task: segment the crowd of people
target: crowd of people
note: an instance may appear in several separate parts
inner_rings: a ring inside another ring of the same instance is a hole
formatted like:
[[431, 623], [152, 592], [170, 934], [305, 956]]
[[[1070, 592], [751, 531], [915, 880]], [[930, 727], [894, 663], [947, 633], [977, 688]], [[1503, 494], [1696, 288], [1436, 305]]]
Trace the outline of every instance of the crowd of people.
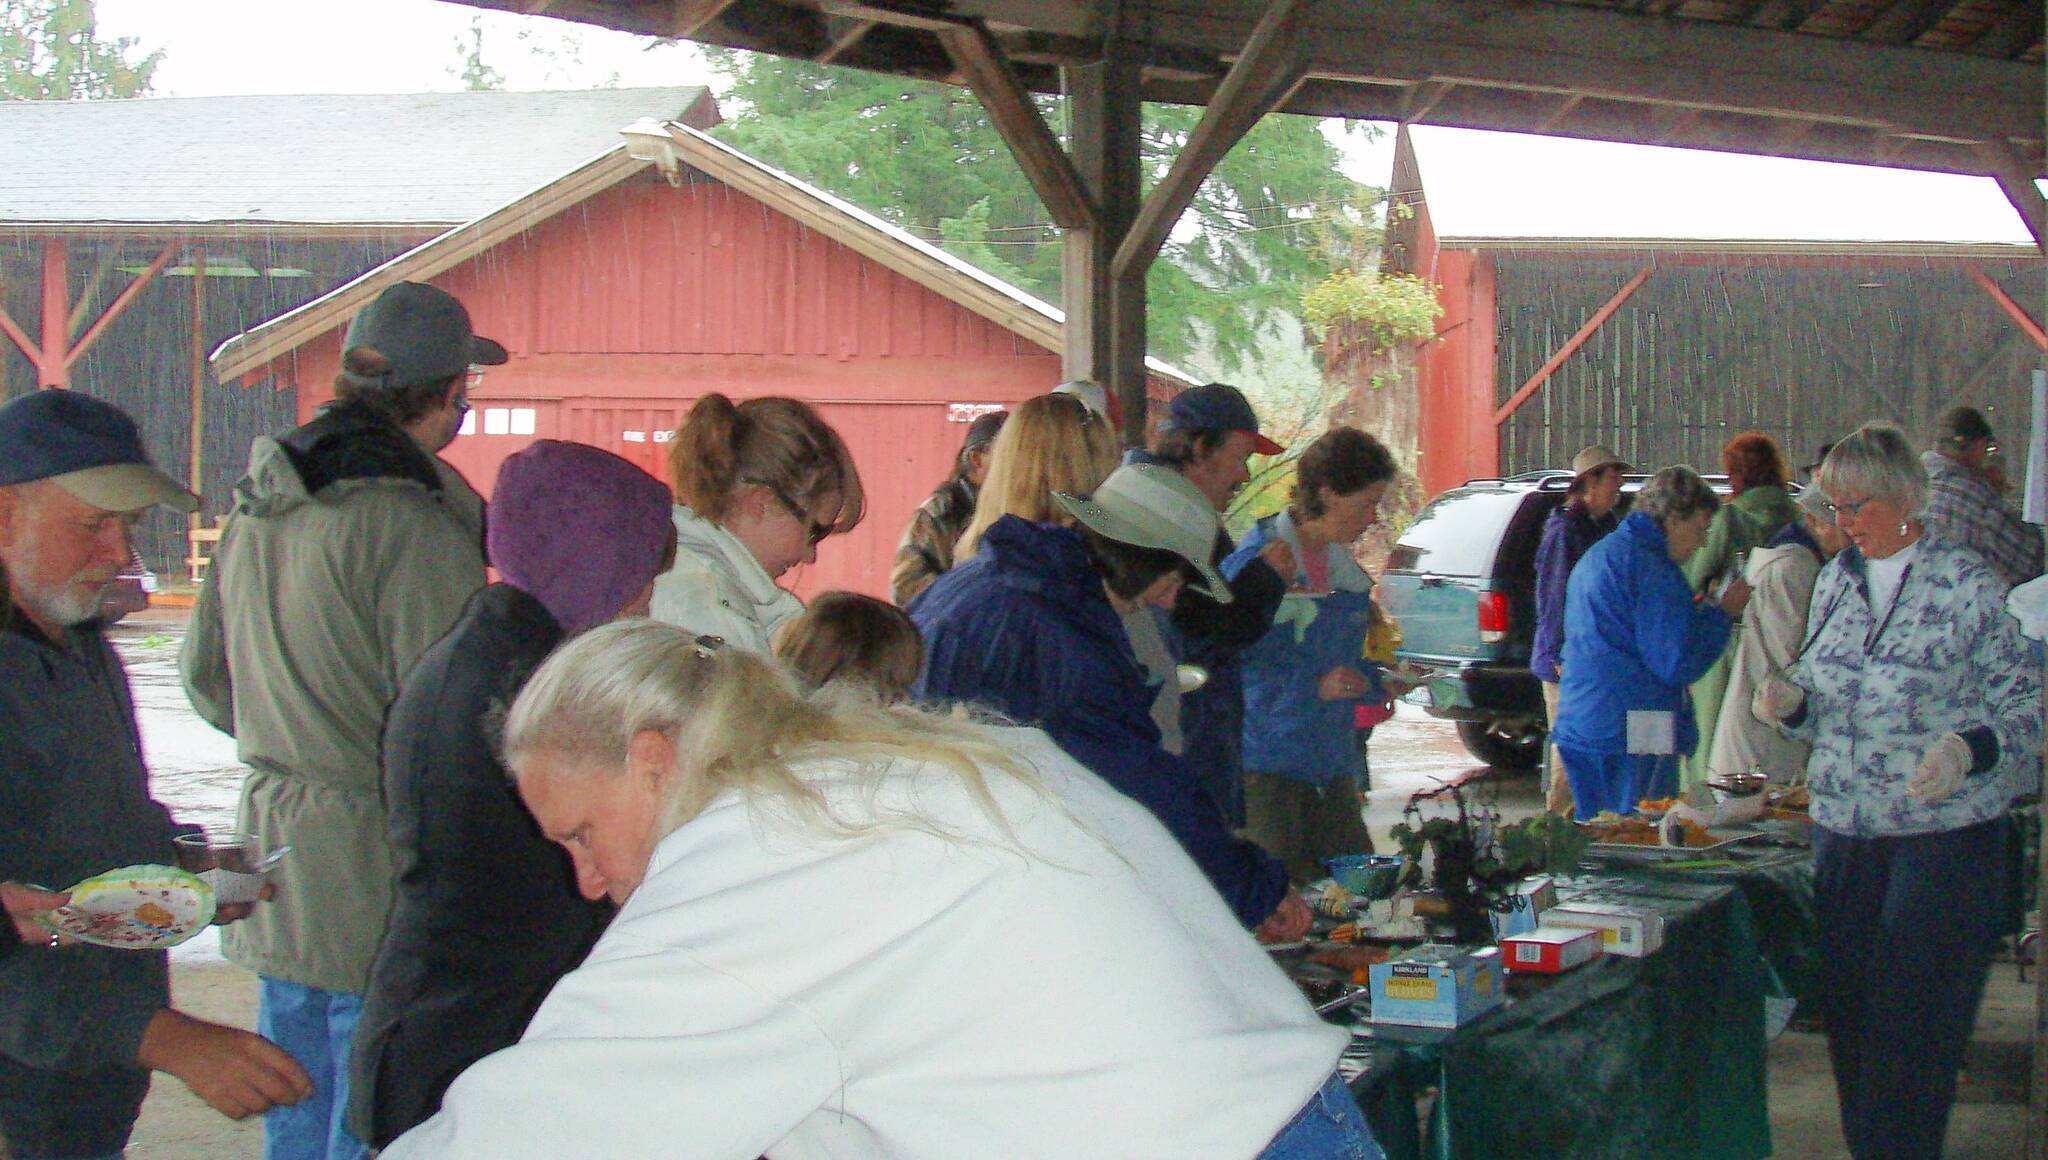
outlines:
[[1795, 498], [1780, 448], [1762, 433], [1740, 434], [1722, 453], [1732, 497], [1725, 502], [1690, 468], [1663, 468], [1642, 484], [1626, 517], [1610, 528], [1620, 461], [1598, 447], [1581, 454], [1569, 500], [1547, 527], [1540, 554], [1538, 651], [1559, 673], [1551, 731], [1567, 789], [1549, 800], [1584, 821], [1748, 772], [1810, 791], [1823, 1018], [1850, 1151], [1859, 1158], [1939, 1156], [1964, 1052], [2008, 906], [2006, 872], [2014, 803], [2040, 790], [2042, 664], [2006, 607], [2010, 587], [2042, 575], [2043, 535], [2003, 502], [1991, 427], [1978, 410], [1958, 406], [1943, 413], [1923, 453], [1891, 424], [1869, 423], [1826, 448]]
[[[266, 1160], [552, 1155], [1373, 1157], [1381, 1154], [1335, 1066], [1349, 1035], [1322, 1022], [1257, 942], [1300, 938], [1313, 921], [1298, 889], [1335, 856], [1364, 852], [1362, 737], [1408, 684], [1352, 546], [1376, 521], [1397, 464], [1372, 435], [1340, 425], [1299, 449], [1285, 506], [1233, 539], [1221, 519], [1255, 455], [1281, 453], [1240, 391], [1214, 383], [1175, 396], [1147, 446], [1120, 455], [1100, 388], [1076, 383], [971, 423], [955, 469], [904, 529], [886, 601], [837, 591], [805, 603], [777, 582], [867, 514], [856, 458], [816, 410], [796, 399], [701, 397], [671, 436], [667, 486], [605, 450], [541, 439], [504, 462], [487, 505], [439, 456], [461, 425], [476, 376], [508, 357], [444, 291], [403, 282], [373, 300], [349, 326], [334, 400], [305, 425], [255, 444], [180, 657], [187, 694], [248, 763], [238, 827], [296, 852], [260, 902], [222, 908], [225, 953], [262, 979], [255, 1033], [196, 1020], [171, 1006], [165, 955], [72, 944], [21, 918], [0, 929], [0, 1128], [20, 1158], [117, 1156], [157, 1069], [230, 1117], [264, 1113]], [[2039, 781], [2040, 673], [2002, 604], [2008, 585], [2041, 571], [2039, 530], [2001, 520], [1982, 416], [1955, 412], [1924, 465], [1894, 428], [1866, 426], [1835, 444], [1797, 494], [1775, 442], [1747, 433], [1725, 451], [1729, 500], [1687, 467], [1665, 468], [1625, 497], [1626, 462], [1589, 447], [1538, 551], [1536, 656], [1557, 742], [1551, 808], [1588, 818], [1751, 766], [1812, 788], [1829, 1032], [1847, 1132], [1858, 1155], [1935, 1155], [2002, 901], [1986, 871], [2009, 839], [2007, 809]], [[12, 919], [65, 901], [31, 888], [133, 863], [176, 863], [179, 826], [151, 796], [124, 672], [93, 618], [141, 511], [199, 500], [150, 464], [133, 420], [102, 401], [49, 390], [0, 406], [0, 546], [14, 622], [0, 631], [0, 694], [18, 728], [0, 735], [0, 896]], [[1903, 1026], [1926, 1048], [1911, 1061], [1883, 1044]]]
[[[1241, 393], [1220, 384], [1186, 392], [1163, 419], [1158, 441], [1121, 464], [1103, 393], [1075, 384], [972, 424], [956, 470], [907, 528], [891, 588], [906, 607], [847, 592], [803, 602], [777, 582], [863, 518], [867, 504], [854, 456], [812, 407], [794, 399], [701, 397], [671, 436], [668, 486], [599, 448], [541, 439], [504, 462], [488, 505], [444, 460], [478, 376], [508, 357], [444, 291], [409, 282], [387, 289], [350, 323], [333, 399], [308, 424], [255, 443], [179, 657], [186, 693], [248, 763], [237, 824], [295, 852], [262, 902], [223, 909], [225, 954], [261, 979], [255, 1033], [194, 1020], [172, 1008], [164, 954], [76, 944], [22, 921], [0, 974], [0, 1127], [20, 1158], [118, 1155], [154, 1069], [172, 1073], [227, 1116], [264, 1114], [266, 1157], [601, 1155], [1230, 1155], [1295, 1158], [1379, 1155], [1334, 1065], [1349, 1036], [1323, 1023], [1253, 937], [1298, 938], [1312, 921], [1282, 859], [1246, 835], [1243, 766], [1191, 763], [1188, 738], [1240, 734], [1245, 699], [1313, 698], [1313, 751], [1251, 731], [1253, 815], [1304, 868], [1357, 842], [1355, 783], [1277, 793], [1348, 736], [1354, 707], [1385, 692], [1362, 655], [1369, 585], [1345, 548], [1375, 517], [1393, 460], [1365, 434], [1339, 429], [1308, 449], [1292, 508], [1240, 547], [1220, 521], [1254, 451], [1275, 451]], [[178, 824], [151, 798], [123, 672], [93, 616], [143, 510], [198, 500], [150, 464], [134, 422], [105, 402], [52, 390], [0, 407], [0, 556], [20, 618], [0, 647], [17, 713], [39, 732], [1, 738], [9, 915], [63, 904], [19, 882], [68, 882], [120, 864], [177, 864]]]

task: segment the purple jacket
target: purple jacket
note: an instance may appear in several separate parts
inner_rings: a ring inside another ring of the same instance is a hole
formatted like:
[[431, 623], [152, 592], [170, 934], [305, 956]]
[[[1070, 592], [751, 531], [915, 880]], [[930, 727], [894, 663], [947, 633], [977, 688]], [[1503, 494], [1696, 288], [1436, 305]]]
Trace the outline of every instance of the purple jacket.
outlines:
[[1618, 518], [1613, 512], [1594, 518], [1578, 500], [1570, 500], [1549, 514], [1537, 552], [1535, 589], [1536, 625], [1529, 668], [1539, 680], [1557, 684], [1564, 643], [1566, 583], [1574, 566], [1589, 548], [1617, 526]]

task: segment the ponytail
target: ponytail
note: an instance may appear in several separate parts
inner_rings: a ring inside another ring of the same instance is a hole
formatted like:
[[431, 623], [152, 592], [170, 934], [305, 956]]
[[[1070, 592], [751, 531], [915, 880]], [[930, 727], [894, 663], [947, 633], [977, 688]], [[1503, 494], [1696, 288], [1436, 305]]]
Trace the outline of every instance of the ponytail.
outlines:
[[727, 397], [716, 392], [703, 396], [692, 406], [670, 440], [669, 465], [671, 487], [677, 502], [693, 509], [700, 516], [715, 523], [723, 520], [739, 475], [736, 447], [741, 418], [738, 407]]

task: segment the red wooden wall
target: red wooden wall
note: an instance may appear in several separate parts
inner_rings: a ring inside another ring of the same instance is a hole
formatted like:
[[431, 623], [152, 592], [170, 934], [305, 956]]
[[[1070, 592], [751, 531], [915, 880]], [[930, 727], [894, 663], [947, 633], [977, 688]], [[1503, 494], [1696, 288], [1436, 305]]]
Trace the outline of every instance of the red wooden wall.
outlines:
[[[445, 456], [486, 494], [502, 459], [539, 437], [572, 438], [619, 452], [665, 478], [666, 437], [694, 399], [712, 390], [740, 398], [781, 393], [811, 401], [849, 442], [869, 497], [868, 516], [854, 532], [825, 542], [818, 563], [783, 579], [803, 595], [841, 587], [886, 597], [888, 567], [897, 538], [915, 507], [950, 470], [970, 414], [949, 411], [949, 404], [1014, 404], [1060, 381], [1060, 357], [725, 185], [634, 181], [605, 191], [434, 280], [466, 302], [479, 332], [504, 342], [512, 357], [472, 394], [474, 432], [459, 437]], [[302, 417], [330, 397], [340, 335], [330, 332], [286, 360], [299, 385]]]

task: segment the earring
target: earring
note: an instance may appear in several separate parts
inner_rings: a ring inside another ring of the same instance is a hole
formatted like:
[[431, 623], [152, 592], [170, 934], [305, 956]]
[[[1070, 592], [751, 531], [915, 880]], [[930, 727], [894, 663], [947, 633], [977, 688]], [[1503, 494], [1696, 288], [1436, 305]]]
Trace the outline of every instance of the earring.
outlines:
[[1906, 522], [1902, 521], [1898, 526], [1898, 534], [1902, 537], [1906, 536], [1910, 534], [1910, 525]]

